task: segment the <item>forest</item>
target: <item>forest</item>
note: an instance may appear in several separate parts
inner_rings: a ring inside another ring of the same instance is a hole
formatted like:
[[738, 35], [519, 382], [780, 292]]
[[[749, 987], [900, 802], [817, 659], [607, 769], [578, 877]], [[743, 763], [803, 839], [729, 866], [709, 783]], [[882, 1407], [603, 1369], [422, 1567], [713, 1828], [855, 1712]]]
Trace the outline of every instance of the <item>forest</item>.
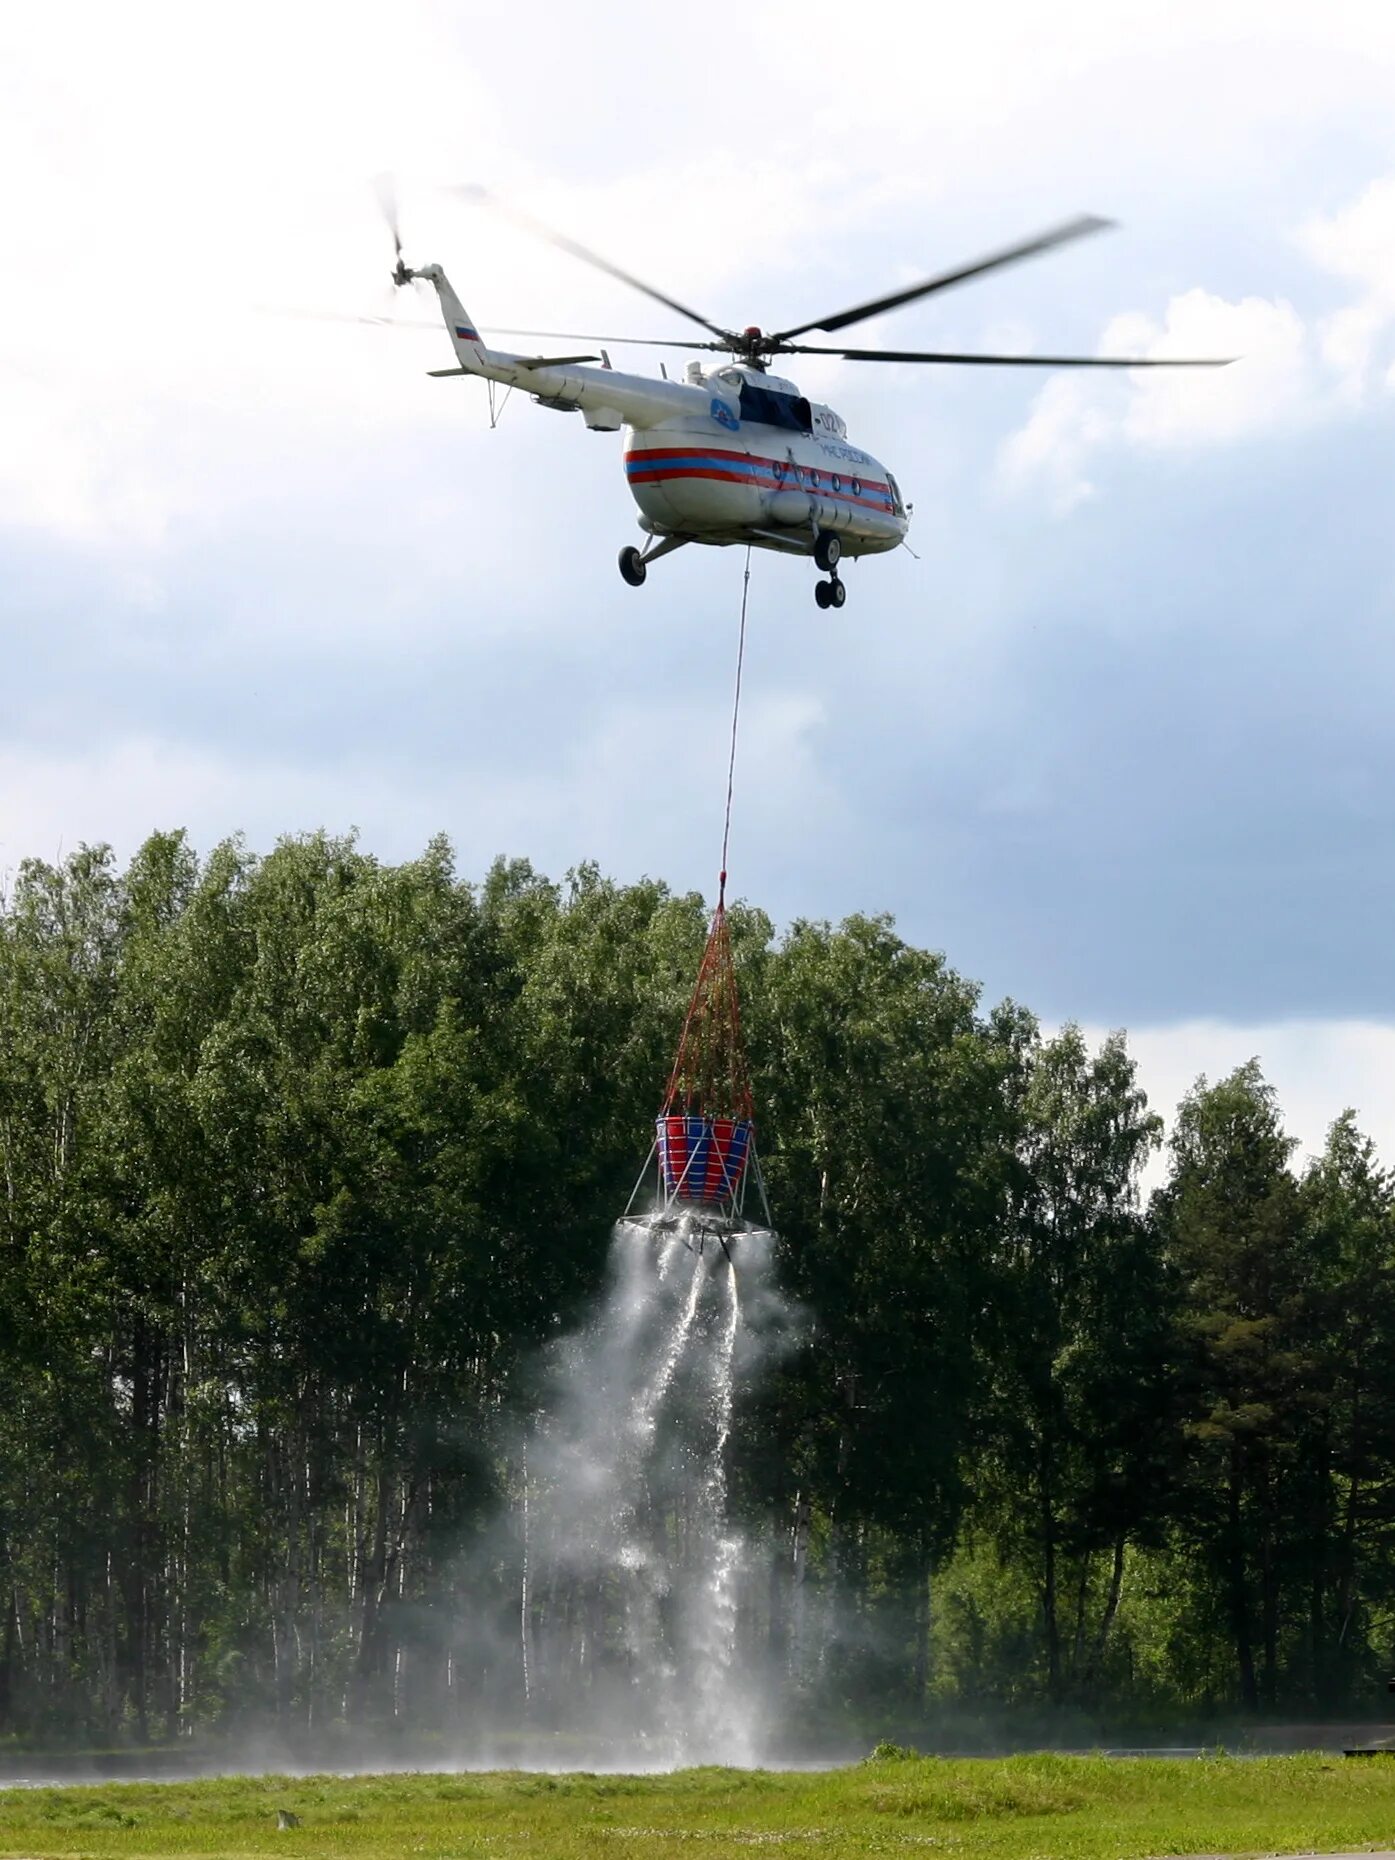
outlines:
[[[597, 1298], [609, 1239], [644, 1155], [708, 922], [703, 899], [581, 868], [556, 884], [519, 861], [464, 880], [445, 840], [397, 866], [326, 834], [287, 839], [262, 857], [233, 840], [202, 856], [175, 832], [152, 836], [124, 869], [101, 847], [17, 870], [0, 910], [0, 1738], [108, 1746], [280, 1726], [289, 1734], [356, 1726], [448, 1731], [519, 1722], [520, 1453], [550, 1347]], [[1074, 1026], [1045, 1032], [1025, 1006], [984, 1004], [975, 985], [875, 915], [785, 928], [742, 904], [731, 917], [782, 1287], [800, 1317], [792, 1345], [742, 1392], [731, 1444], [731, 1500], [752, 1551], [741, 1633], [782, 1678], [793, 1722], [903, 1728], [1054, 1712], [1088, 1726], [1379, 1713], [1395, 1651], [1395, 1185], [1349, 1113], [1302, 1159], [1257, 1061], [1191, 1090], [1165, 1143], [1121, 1033], [1092, 1050]]]

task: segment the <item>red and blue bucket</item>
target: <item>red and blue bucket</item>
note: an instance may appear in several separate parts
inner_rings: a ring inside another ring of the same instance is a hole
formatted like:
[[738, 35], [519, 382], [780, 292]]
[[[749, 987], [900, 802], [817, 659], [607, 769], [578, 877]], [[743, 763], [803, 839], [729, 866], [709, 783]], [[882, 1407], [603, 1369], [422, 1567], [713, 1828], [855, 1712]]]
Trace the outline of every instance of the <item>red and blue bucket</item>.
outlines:
[[684, 1112], [662, 1114], [657, 1121], [657, 1145], [660, 1175], [665, 1192], [679, 1201], [718, 1206], [730, 1202], [737, 1192], [749, 1158], [754, 1125], [748, 1120]]

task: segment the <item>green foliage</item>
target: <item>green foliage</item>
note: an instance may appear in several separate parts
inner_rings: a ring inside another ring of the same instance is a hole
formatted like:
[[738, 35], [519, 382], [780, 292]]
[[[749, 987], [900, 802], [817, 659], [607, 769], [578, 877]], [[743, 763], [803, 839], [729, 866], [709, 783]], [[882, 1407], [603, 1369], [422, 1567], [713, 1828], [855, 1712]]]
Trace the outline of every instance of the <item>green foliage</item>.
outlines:
[[[707, 925], [702, 899], [579, 869], [557, 885], [516, 861], [466, 883], [442, 840], [395, 868], [323, 833], [285, 841], [263, 859], [230, 841], [201, 861], [178, 833], [153, 836], [122, 873], [102, 848], [23, 866], [0, 910], [0, 1734], [112, 1743], [275, 1721], [285, 1729], [517, 1722], [514, 1439], [536, 1401], [539, 1348], [570, 1325], [597, 1290], [608, 1232], [642, 1158]], [[733, 1440], [732, 1490], [769, 1576], [745, 1595], [743, 1633], [788, 1678], [791, 1707], [813, 1726], [916, 1725], [948, 1710], [1163, 1714], [1366, 1708], [1395, 1652], [1395, 1195], [1349, 1114], [1301, 1175], [1257, 1063], [1193, 1092], [1177, 1121], [1166, 1184], [1145, 1209], [1138, 1176], [1160, 1139], [1121, 1035], [1091, 1051], [1073, 1026], [1048, 1040], [1015, 1004], [984, 1012], [974, 986], [874, 917], [774, 930], [758, 909], [731, 912], [784, 1283], [802, 1310], [800, 1343], [750, 1395]]]

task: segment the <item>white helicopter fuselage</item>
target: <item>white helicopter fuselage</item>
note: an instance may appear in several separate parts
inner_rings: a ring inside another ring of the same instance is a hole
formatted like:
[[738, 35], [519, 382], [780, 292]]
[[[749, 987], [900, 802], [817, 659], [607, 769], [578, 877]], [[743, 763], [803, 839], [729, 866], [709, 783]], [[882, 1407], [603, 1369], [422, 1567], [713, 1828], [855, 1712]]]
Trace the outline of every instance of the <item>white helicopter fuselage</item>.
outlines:
[[[704, 404], [691, 413], [644, 425], [631, 421], [625, 436], [625, 467], [630, 489], [641, 511], [641, 526], [655, 534], [685, 534], [714, 543], [747, 543], [808, 554], [818, 533], [837, 533], [845, 556], [886, 552], [900, 544], [909, 523], [894, 477], [874, 457], [849, 442], [843, 422], [831, 409], [804, 400], [793, 383], [735, 364], [706, 375], [695, 362], [688, 373]], [[778, 423], [759, 417], [770, 410], [782, 416]]]
[[571, 360], [524, 356], [488, 348], [438, 265], [413, 272], [435, 286], [459, 367], [433, 373], [474, 375], [529, 392], [544, 408], [580, 412], [591, 430], [624, 432], [624, 465], [642, 528], [654, 537], [722, 545], [747, 544], [805, 555], [814, 553], [821, 536], [837, 535], [845, 556], [882, 553], [897, 547], [908, 532], [909, 514], [893, 475], [869, 454], [849, 442], [843, 420], [829, 408], [805, 400], [793, 383], [748, 366], [726, 364], [709, 372], [693, 360], [682, 382], [632, 375]]

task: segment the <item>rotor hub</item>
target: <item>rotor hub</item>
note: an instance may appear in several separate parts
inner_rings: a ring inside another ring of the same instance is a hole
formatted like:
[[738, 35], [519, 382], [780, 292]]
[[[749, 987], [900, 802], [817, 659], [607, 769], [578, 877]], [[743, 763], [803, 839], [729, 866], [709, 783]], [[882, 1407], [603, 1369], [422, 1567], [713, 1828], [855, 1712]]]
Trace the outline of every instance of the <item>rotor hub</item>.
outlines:
[[771, 341], [758, 326], [748, 326], [737, 335], [734, 351], [748, 366], [764, 372], [767, 356], [773, 352]]

